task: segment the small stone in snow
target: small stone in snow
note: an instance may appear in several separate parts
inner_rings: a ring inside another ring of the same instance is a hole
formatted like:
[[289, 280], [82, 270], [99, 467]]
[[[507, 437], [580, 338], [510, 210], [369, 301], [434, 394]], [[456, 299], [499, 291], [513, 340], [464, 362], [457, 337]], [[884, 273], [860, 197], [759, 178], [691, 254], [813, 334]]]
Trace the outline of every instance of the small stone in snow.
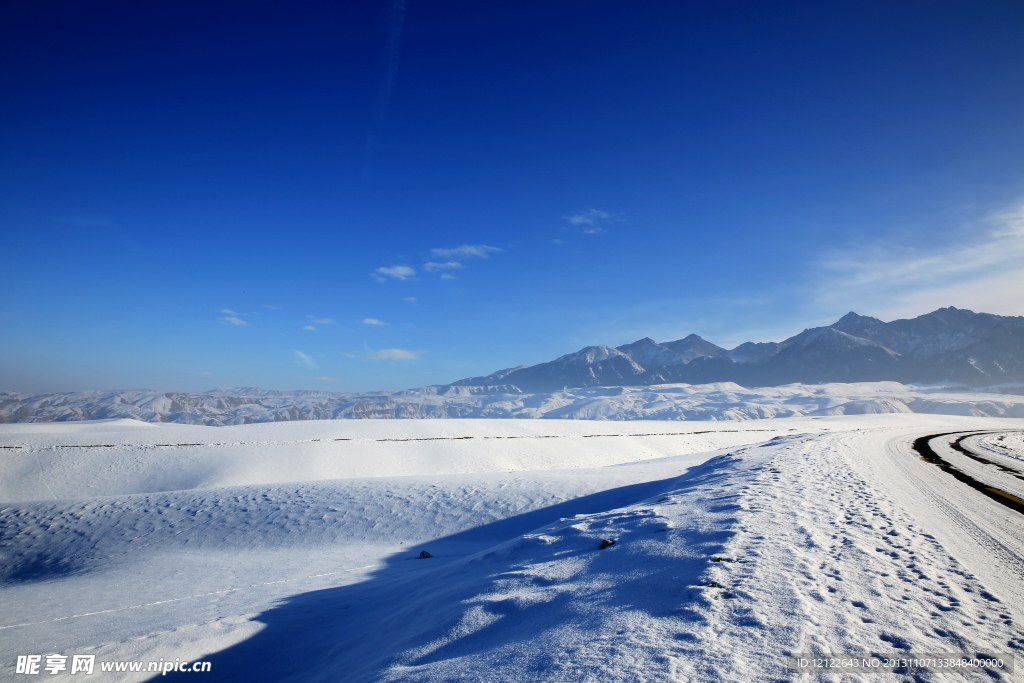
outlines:
[[602, 540], [600, 548], [604, 549], [611, 546], [615, 544], [616, 540], [605, 539], [603, 540]]
[[433, 557], [430, 553], [425, 550], [421, 552], [419, 556], [420, 559], [427, 559]]

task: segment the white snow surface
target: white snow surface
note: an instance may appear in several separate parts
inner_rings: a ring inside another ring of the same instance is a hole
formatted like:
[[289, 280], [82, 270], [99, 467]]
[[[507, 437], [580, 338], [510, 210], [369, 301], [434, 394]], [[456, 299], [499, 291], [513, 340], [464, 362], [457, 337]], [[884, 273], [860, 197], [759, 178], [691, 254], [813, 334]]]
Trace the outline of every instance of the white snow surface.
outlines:
[[[282, 392], [257, 389], [220, 389], [201, 394], [146, 391], [51, 393], [0, 392], [0, 422], [56, 422], [118, 418], [214, 426], [286, 421], [345, 419], [534, 418], [581, 420], [744, 420], [786, 417], [913, 412], [931, 414], [1024, 418], [1024, 396], [882, 382], [747, 388], [728, 382], [699, 385], [677, 384], [630, 387], [599, 387], [572, 389], [548, 393], [525, 394], [513, 386], [470, 386], [428, 387], [404, 391], [351, 394], [316, 391]], [[601, 353], [622, 355], [607, 347], [590, 347], [595, 359]]]
[[[210, 661], [211, 673], [185, 676], [211, 681], [673, 681], [868, 680], [861, 676], [813, 676], [786, 672], [785, 655], [801, 652], [1015, 653], [1024, 667], [1024, 527], [1018, 514], [963, 485], [910, 450], [916, 437], [959, 431], [979, 432], [962, 443], [980, 453], [997, 452], [1001, 463], [1024, 463], [1023, 420], [960, 415], [872, 414], [838, 414], [699, 424], [499, 420], [324, 421], [211, 428], [121, 420], [0, 426], [0, 679], [12, 678], [17, 654], [95, 654], [98, 661]], [[980, 673], [885, 675], [884, 681], [981, 680]], [[155, 673], [97, 673], [97, 680], [148, 681]], [[984, 680], [1020, 680], [1020, 673], [983, 676]]]

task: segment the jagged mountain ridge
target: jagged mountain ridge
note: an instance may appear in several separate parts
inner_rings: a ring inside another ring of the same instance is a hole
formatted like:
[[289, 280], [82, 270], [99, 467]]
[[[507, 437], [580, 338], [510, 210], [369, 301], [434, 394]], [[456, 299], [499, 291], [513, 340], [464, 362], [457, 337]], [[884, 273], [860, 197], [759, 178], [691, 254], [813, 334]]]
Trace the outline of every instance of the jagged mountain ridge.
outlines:
[[[970, 386], [987, 386], [1024, 380], [1024, 318], [981, 313], [948, 307], [911, 319], [901, 319], [888, 322], [851, 312], [830, 326], [807, 329], [781, 342], [746, 342], [729, 351], [693, 334], [679, 340], [659, 343], [648, 337], [616, 348], [593, 346], [550, 362], [528, 367], [522, 366], [495, 373], [502, 384], [514, 386], [527, 393], [597, 386], [636, 386], [672, 383], [700, 384], [731, 381], [744, 386], [775, 386], [796, 383], [890, 381], [928, 383], [954, 382]], [[462, 379], [448, 386], [486, 386], [490, 377]]]
[[[554, 390], [572, 387], [612, 386], [637, 384], [635, 379], [645, 373], [645, 369], [628, 355], [614, 348], [602, 345], [587, 347], [577, 352], [565, 355], [553, 361], [512, 371], [502, 377], [502, 384], [512, 384], [525, 391], [533, 391], [532, 387], [540, 385], [549, 386]], [[515, 381], [504, 382], [508, 377], [516, 377]], [[524, 388], [521, 384], [531, 389]]]
[[631, 344], [621, 346], [616, 349], [625, 354], [642, 367], [658, 367], [664, 365], [684, 364], [688, 361], [681, 355], [657, 343], [652, 339], [647, 337]]

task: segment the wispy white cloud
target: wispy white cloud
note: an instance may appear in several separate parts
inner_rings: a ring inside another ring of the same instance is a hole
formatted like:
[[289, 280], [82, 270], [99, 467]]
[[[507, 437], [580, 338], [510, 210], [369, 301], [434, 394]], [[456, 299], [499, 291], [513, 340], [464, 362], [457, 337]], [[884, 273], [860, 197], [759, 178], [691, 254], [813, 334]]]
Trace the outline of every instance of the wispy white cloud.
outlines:
[[455, 276], [450, 273], [445, 272], [441, 274], [440, 279], [445, 280], [449, 280], [456, 279]]
[[864, 248], [832, 253], [821, 264], [821, 274], [816, 301], [817, 306], [827, 311], [865, 310], [884, 317], [913, 316], [948, 305], [1001, 314], [1024, 314], [1024, 204], [1011, 210], [994, 214], [974, 226], [965, 226], [963, 239], [943, 246], [907, 246], [879, 244]]
[[502, 249], [486, 245], [460, 245], [462, 246], [451, 248], [439, 248], [431, 249], [431, 254], [436, 257], [445, 259], [472, 258], [487, 258], [493, 253], [497, 253], [502, 251]]
[[218, 319], [220, 322], [236, 326], [248, 326], [249, 323], [235, 316], [225, 316]]
[[602, 210], [592, 208], [578, 213], [562, 217], [581, 232], [587, 234], [597, 234], [607, 232], [606, 225], [620, 221], [621, 218]]
[[329, 318], [321, 318], [319, 319], [311, 320], [311, 324], [317, 324], [321, 325], [334, 324], [336, 320]]
[[239, 314], [230, 309], [225, 308], [220, 311], [220, 313], [235, 316]]
[[377, 319], [371, 318], [367, 318], [360, 321], [362, 324], [374, 326], [386, 326], [389, 324]]
[[370, 275], [380, 282], [385, 282], [390, 278], [403, 281], [415, 276], [415, 270], [407, 266], [392, 266], [388, 267], [379, 267]]
[[426, 271], [431, 272], [447, 270], [461, 269], [465, 267], [462, 263], [454, 261], [443, 262], [445, 263], [433, 262], [426, 262], [423, 267]]
[[306, 331], [316, 331], [316, 327], [315, 327], [311, 325], [307, 325], [302, 327], [302, 329]]
[[271, 305], [265, 304], [261, 307], [268, 310], [282, 310], [282, 306], [278, 305]]
[[321, 376], [319, 377], [315, 377], [311, 378], [315, 381], [334, 382], [338, 380], [335, 378], [325, 376]]
[[612, 219], [612, 215], [602, 210], [594, 209], [589, 209], [579, 213], [564, 217], [569, 223], [575, 226], [594, 225], [599, 222], [604, 222]]
[[311, 369], [319, 369], [319, 366], [312, 357], [298, 350], [293, 351], [297, 363]]
[[407, 303], [416, 303], [418, 298], [414, 297], [406, 297], [402, 299], [402, 300]]
[[372, 360], [387, 360], [392, 361], [411, 360], [418, 359], [422, 352], [403, 349], [383, 349], [368, 354], [366, 357]]

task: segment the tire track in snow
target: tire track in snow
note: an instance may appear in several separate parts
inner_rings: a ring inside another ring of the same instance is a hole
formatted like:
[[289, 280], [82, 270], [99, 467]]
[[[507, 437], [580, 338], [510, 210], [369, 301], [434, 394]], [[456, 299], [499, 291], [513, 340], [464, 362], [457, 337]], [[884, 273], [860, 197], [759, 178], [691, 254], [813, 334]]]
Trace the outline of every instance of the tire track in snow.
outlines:
[[[1001, 566], [1024, 582], [1024, 558], [976, 522], [948, 497], [911, 471], [909, 467], [897, 457], [893, 459], [896, 466], [903, 472], [906, 479], [914, 484], [918, 489], [933, 505], [944, 513], [961, 531], [987, 550], [992, 557], [1000, 560]], [[928, 440], [962, 433], [961, 431], [922, 437], [914, 440], [912, 447], [916, 452], [917, 445], [922, 438]], [[1006, 505], [998, 497], [983, 491], [987, 498], [1001, 505]], [[969, 489], [965, 489], [963, 493], [969, 493]]]
[[943, 458], [931, 447], [930, 441], [946, 436], [961, 435], [950, 444], [951, 447], [980, 462], [1002, 469], [1008, 469], [977, 456], [971, 454], [959, 444], [963, 439], [983, 433], [975, 432], [967, 433], [955, 432], [923, 436], [915, 439], [912, 447], [924, 460], [933, 464], [956, 479], [998, 503], [1020, 514], [1024, 514], [1024, 500], [1007, 492], [979, 481]]

